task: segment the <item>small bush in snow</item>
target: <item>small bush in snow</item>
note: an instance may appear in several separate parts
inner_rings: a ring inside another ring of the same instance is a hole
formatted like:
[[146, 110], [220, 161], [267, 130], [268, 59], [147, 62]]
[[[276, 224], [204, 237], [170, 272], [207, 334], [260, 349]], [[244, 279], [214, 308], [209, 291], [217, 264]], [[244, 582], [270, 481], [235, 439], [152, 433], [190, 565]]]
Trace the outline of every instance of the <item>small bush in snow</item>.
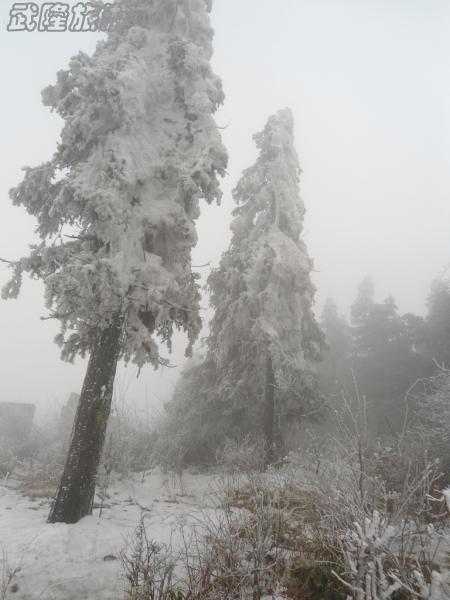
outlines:
[[5, 600], [10, 597], [10, 593], [15, 593], [18, 589], [13, 582], [16, 575], [19, 571], [20, 567], [13, 569], [9, 564], [7, 554], [5, 551], [2, 551], [2, 555], [0, 561], [0, 600]]
[[177, 561], [169, 547], [159, 544], [148, 538], [143, 517], [135, 531], [129, 547], [121, 553], [121, 557], [125, 578], [127, 582], [126, 596], [128, 600], [179, 600], [183, 600], [183, 596], [176, 587], [176, 582], [174, 578], [174, 573]]

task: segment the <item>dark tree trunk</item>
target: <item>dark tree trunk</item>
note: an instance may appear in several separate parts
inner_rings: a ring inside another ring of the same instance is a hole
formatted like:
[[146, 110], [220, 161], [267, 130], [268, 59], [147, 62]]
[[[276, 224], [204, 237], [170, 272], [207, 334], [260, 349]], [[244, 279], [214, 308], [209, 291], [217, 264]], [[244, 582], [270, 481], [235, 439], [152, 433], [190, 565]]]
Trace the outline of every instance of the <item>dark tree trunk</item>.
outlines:
[[275, 411], [275, 402], [274, 398], [275, 394], [275, 379], [271, 357], [268, 354], [266, 364], [265, 398], [264, 419], [264, 432], [266, 447], [266, 466], [273, 463], [275, 451], [274, 444], [274, 433]]
[[83, 517], [92, 513], [95, 490], [96, 475], [104, 443], [111, 406], [114, 381], [120, 349], [123, 320], [120, 315], [116, 315], [111, 324], [103, 330], [99, 330], [96, 341], [92, 350], [74, 422], [69, 449], [64, 470], [48, 520], [51, 523], [76, 523]]

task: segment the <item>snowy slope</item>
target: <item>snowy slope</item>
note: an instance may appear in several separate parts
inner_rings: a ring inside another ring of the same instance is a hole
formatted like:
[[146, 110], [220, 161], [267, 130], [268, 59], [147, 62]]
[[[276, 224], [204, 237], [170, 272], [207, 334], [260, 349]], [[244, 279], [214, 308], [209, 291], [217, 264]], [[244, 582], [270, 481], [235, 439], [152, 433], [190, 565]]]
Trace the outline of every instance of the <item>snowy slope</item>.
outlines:
[[134, 481], [116, 482], [108, 492], [110, 496], [99, 519], [99, 509], [95, 509], [93, 516], [84, 518], [76, 525], [46, 524], [50, 503], [49, 499], [33, 499], [14, 489], [14, 484], [0, 486], [0, 550], [6, 551], [10, 568], [21, 568], [12, 582], [18, 585], [18, 591], [7, 596], [19, 600], [123, 600], [124, 581], [120, 578], [121, 565], [119, 560], [111, 559], [120, 553], [139, 521], [140, 515], [144, 511], [149, 536], [158, 542], [175, 543], [181, 522], [189, 524], [208, 503], [208, 490], [213, 478], [205, 475], [183, 475], [183, 485], [155, 472], [146, 477], [144, 483], [137, 475]]

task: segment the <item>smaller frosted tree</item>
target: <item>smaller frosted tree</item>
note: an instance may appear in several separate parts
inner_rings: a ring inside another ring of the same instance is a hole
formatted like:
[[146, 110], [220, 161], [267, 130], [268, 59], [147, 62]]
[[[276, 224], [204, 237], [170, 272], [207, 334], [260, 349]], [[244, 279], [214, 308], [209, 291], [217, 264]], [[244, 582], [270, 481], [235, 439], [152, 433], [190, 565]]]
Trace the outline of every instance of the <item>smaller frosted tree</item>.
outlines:
[[208, 278], [208, 288], [215, 313], [210, 326], [204, 363], [185, 373], [177, 388], [174, 407], [185, 406], [190, 415], [191, 431], [186, 430], [186, 439], [190, 435], [198, 446], [196, 454], [201, 453], [201, 447], [217, 446], [226, 435], [264, 434], [270, 461], [274, 451], [276, 431], [281, 434], [286, 425], [317, 407], [316, 364], [321, 358], [323, 336], [313, 314], [314, 288], [310, 277], [312, 264], [301, 236], [305, 211], [299, 192], [300, 169], [294, 143], [292, 112], [287, 108], [270, 117], [263, 131], [254, 137], [259, 153], [256, 163], [245, 171], [233, 194], [237, 206], [233, 213], [231, 245], [222, 257], [219, 267]]

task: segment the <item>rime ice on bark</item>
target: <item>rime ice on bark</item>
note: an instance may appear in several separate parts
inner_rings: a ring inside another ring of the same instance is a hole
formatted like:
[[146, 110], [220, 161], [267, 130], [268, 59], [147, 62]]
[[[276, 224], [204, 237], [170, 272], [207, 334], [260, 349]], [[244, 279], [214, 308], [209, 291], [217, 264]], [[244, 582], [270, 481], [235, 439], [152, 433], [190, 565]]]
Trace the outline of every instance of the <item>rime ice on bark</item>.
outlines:
[[43, 91], [43, 101], [64, 119], [65, 123], [56, 153], [49, 162], [38, 167], [25, 169], [24, 181], [11, 191], [11, 199], [37, 218], [41, 244], [32, 248], [30, 255], [14, 265], [14, 278], [3, 291], [5, 298], [18, 296], [23, 271], [45, 282], [47, 305], [52, 316], [61, 320], [62, 330], [56, 341], [62, 346], [63, 358], [71, 360], [78, 353], [83, 354], [90, 349], [97, 328], [107, 326], [120, 309], [126, 317], [121, 357], [140, 366], [147, 362], [158, 365], [160, 361], [158, 346], [151, 335], [153, 331], [169, 346], [174, 327], [187, 331], [191, 347], [200, 330], [198, 285], [191, 271], [191, 249], [196, 243], [195, 220], [199, 214], [199, 200], [218, 201], [221, 195], [217, 177], [224, 174], [226, 155], [212, 115], [223, 99], [221, 83], [210, 68], [212, 31], [204, 0], [129, 0], [147, 16], [142, 25], [109, 34], [108, 39], [100, 43], [92, 58], [82, 52], [72, 59], [68, 70], [59, 72], [56, 84]]

